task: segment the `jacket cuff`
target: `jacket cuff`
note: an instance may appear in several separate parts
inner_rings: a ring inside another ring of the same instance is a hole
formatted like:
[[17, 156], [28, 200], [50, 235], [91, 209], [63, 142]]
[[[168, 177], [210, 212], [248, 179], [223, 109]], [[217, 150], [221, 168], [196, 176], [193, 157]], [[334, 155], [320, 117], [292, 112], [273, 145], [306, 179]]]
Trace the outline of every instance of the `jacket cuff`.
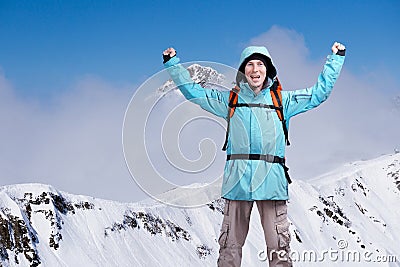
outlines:
[[179, 63], [180, 61], [180, 59], [176, 56], [173, 57], [166, 62], [164, 64], [165, 67], [170, 67], [175, 65]]
[[345, 56], [345, 51], [347, 50], [343, 49], [345, 50], [338, 50], [336, 54], [340, 56]]

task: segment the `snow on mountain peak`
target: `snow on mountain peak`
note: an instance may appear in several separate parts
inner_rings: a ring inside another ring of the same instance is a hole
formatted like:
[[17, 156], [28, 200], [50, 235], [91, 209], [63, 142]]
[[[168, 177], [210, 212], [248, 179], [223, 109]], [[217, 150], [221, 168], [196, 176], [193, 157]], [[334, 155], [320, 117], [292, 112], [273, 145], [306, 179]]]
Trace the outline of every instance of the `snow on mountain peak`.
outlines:
[[[121, 203], [60, 192], [50, 186], [35, 184], [5, 186], [0, 188], [0, 258], [1, 266], [200, 266], [216, 266], [219, 246], [217, 242], [223, 215], [224, 201], [219, 198], [201, 207], [184, 209], [171, 207], [149, 200], [145, 203]], [[290, 186], [289, 214], [292, 251], [296, 266], [331, 266], [339, 264], [343, 266], [365, 266], [367, 253], [372, 261], [379, 256], [398, 256], [390, 258], [393, 264], [400, 263], [400, 248], [395, 240], [400, 240], [400, 212], [397, 207], [400, 200], [400, 154], [392, 154], [372, 160], [351, 163], [336, 171], [329, 173], [310, 182], [295, 181]], [[265, 247], [256, 207], [253, 212], [247, 241], [243, 249], [243, 266], [266, 266], [260, 256]], [[349, 252], [359, 253], [360, 258], [359, 262], [340, 259], [333, 260], [326, 257], [323, 262], [319, 261], [325, 251], [329, 249], [344, 253]], [[314, 251], [318, 258], [300, 259], [301, 254]], [[391, 266], [389, 262], [376, 262], [371, 261], [368, 266]], [[175, 189], [172, 195], [179, 194], [179, 189]]]
[[[191, 64], [187, 69], [192, 79], [195, 83], [199, 83], [202, 87], [207, 88], [214, 88], [218, 85], [222, 85], [225, 80], [225, 75], [218, 73], [218, 71], [210, 67], [203, 66], [199, 64]], [[173, 89], [177, 89], [172, 79], [167, 80], [162, 86], [157, 89], [158, 94], [164, 94], [169, 91]]]

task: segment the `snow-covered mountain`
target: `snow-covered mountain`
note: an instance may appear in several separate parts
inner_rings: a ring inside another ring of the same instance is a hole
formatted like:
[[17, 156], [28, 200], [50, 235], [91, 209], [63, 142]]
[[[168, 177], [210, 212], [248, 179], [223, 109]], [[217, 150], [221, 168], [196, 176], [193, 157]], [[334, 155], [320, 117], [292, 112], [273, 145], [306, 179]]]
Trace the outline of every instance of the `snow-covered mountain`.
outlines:
[[[217, 241], [222, 220], [223, 200], [218, 199], [202, 207], [193, 209], [181, 209], [164, 205], [150, 199], [139, 203], [121, 203], [61, 192], [50, 186], [37, 184], [24, 184], [0, 187], [0, 266], [188, 266], [216, 266], [219, 247]], [[400, 154], [392, 154], [368, 161], [353, 162], [339, 169], [308, 182], [296, 181], [290, 185], [289, 213], [292, 255], [295, 261], [295, 266], [327, 266], [340, 264], [342, 266], [364, 266], [367, 261], [369, 266], [400, 266], [400, 211], [397, 206], [400, 201]], [[257, 210], [255, 207], [252, 214], [250, 230], [243, 252], [243, 266], [266, 266], [265, 256], [262, 252], [265, 247]], [[179, 188], [174, 191], [179, 196]]]
[[[202, 87], [207, 88], [218, 88], [218, 85], [223, 85], [226, 79], [224, 75], [220, 73], [212, 67], [203, 66], [196, 63], [197, 64], [192, 64], [187, 67], [189, 73], [194, 82], [199, 83]], [[170, 79], [157, 89], [158, 94], [164, 94], [171, 90], [178, 90], [174, 82]]]

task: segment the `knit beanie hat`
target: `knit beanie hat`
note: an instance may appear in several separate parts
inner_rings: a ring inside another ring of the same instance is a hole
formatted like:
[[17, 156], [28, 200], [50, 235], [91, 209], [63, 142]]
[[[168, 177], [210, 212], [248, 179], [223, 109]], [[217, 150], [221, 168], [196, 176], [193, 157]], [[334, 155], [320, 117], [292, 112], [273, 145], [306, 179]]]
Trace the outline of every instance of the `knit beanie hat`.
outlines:
[[262, 61], [266, 68], [268, 68], [266, 56], [259, 53], [254, 53], [245, 59], [239, 68], [239, 71], [243, 73], [244, 73], [244, 70], [247, 63], [252, 60], [258, 60]]

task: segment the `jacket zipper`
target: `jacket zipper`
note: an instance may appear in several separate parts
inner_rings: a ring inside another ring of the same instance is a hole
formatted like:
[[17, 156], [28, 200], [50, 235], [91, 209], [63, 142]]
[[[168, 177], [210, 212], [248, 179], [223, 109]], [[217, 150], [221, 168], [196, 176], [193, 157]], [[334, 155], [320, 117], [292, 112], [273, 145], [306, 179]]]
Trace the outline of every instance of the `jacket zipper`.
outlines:
[[311, 98], [311, 95], [307, 94], [297, 94], [299, 95], [294, 95], [295, 100], [298, 104], [298, 99], [307, 99]]

